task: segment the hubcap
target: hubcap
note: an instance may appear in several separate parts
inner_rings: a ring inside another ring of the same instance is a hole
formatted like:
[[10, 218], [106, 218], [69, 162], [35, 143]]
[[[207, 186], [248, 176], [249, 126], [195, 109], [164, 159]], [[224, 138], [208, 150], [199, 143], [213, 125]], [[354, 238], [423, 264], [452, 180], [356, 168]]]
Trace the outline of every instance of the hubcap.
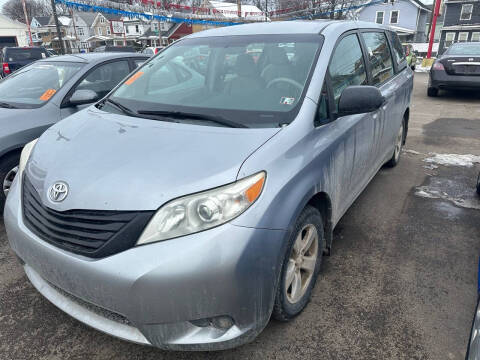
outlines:
[[395, 160], [398, 160], [403, 144], [403, 123], [402, 126], [401, 126], [398, 134], [396, 139], [395, 152]]
[[5, 197], [8, 195], [10, 189], [14, 179], [18, 171], [18, 166], [16, 166], [16, 167], [9, 171], [3, 181], [3, 190]]
[[289, 258], [285, 279], [285, 287], [287, 299], [291, 304], [298, 302], [306, 292], [313, 276], [317, 260], [318, 252], [318, 234], [315, 226], [311, 224], [308, 224], [298, 233]]

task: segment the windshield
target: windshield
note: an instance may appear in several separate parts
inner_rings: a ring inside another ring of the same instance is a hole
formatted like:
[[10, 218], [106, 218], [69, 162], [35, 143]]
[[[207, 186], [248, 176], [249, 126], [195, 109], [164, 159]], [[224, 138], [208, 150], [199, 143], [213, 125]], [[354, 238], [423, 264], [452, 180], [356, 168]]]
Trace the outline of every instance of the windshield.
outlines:
[[4, 79], [0, 83], [0, 103], [12, 105], [12, 107], [25, 108], [33, 108], [42, 106], [45, 103], [85, 64], [79, 63], [51, 62], [37, 62], [23, 68]]
[[475, 55], [479, 56], [480, 54], [480, 43], [473, 44], [461, 43], [456, 43], [451, 46], [447, 51], [448, 56], [449, 55]]
[[36, 48], [11, 48], [6, 50], [5, 61], [7, 62], [24, 61], [33, 60], [37, 60], [48, 57], [45, 50]]
[[[195, 122], [218, 127], [218, 123], [204, 121], [206, 116], [216, 116], [244, 127], [276, 127], [293, 121], [305, 92], [313, 64], [319, 51], [321, 40], [319, 35], [301, 35], [259, 35], [203, 38], [182, 40], [166, 49], [147, 63], [143, 67], [120, 86], [110, 97], [113, 101], [129, 109], [131, 114], [160, 113], [165, 116], [170, 112], [195, 114]], [[108, 111], [118, 111], [118, 107], [106, 105], [104, 109]], [[184, 116], [184, 122], [193, 118]]]

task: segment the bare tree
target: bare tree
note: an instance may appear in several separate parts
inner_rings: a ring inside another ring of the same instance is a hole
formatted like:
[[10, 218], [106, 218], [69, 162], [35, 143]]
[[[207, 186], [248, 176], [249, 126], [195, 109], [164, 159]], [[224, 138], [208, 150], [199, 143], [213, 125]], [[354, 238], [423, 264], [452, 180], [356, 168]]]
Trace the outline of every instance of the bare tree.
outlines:
[[[23, 8], [22, 1], [18, 0], [9, 0], [2, 6], [2, 13], [10, 18], [24, 23], [25, 21], [24, 13]], [[45, 1], [41, 0], [25, 0], [28, 18], [31, 20], [33, 16], [48, 16], [51, 12], [49, 7]]]

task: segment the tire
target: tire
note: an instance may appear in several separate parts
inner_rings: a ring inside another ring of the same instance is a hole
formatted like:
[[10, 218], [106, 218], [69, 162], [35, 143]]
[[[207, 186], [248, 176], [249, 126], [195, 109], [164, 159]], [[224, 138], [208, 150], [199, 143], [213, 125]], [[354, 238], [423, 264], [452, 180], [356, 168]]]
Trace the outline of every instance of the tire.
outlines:
[[[18, 153], [7, 156], [0, 161], [0, 215], [2, 215], [4, 209], [6, 198], [5, 190], [4, 186], [12, 180], [11, 176], [13, 175], [12, 170], [18, 166], [19, 162], [20, 154]], [[7, 176], [9, 177], [7, 180]]]
[[395, 139], [394, 150], [394, 152], [391, 159], [384, 165], [388, 167], [393, 167], [397, 166], [399, 162], [401, 157], [401, 153], [405, 139], [405, 119], [404, 119], [397, 135]]
[[411, 70], [414, 71], [415, 71], [416, 67], [414, 64], [412, 67], [411, 65]]
[[428, 87], [427, 92], [428, 97], [437, 97], [438, 95], [439, 89], [432, 87]]
[[[309, 301], [322, 263], [322, 255], [325, 248], [324, 226], [320, 212], [312, 206], [307, 206], [302, 212], [298, 218], [294, 229], [289, 240], [285, 257], [283, 263], [279, 282], [276, 293], [275, 302], [272, 314], [273, 318], [280, 321], [289, 321], [301, 313]], [[287, 277], [292, 274], [290, 283], [287, 287]], [[309, 245], [306, 243], [308, 239], [312, 239]]]
[[480, 197], [480, 172], [479, 175], [477, 179], [477, 183], [476, 188], [477, 193]]

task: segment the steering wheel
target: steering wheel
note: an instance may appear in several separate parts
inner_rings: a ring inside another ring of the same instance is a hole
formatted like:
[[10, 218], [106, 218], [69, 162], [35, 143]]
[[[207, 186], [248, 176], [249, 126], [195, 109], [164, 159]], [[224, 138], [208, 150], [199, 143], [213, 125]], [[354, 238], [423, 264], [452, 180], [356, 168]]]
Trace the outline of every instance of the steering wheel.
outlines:
[[294, 86], [300, 91], [300, 94], [303, 90], [303, 86], [299, 83], [296, 81], [289, 78], [280, 77], [272, 80], [265, 86], [268, 88], [269, 88], [274, 84], [280, 82], [284, 82]]

